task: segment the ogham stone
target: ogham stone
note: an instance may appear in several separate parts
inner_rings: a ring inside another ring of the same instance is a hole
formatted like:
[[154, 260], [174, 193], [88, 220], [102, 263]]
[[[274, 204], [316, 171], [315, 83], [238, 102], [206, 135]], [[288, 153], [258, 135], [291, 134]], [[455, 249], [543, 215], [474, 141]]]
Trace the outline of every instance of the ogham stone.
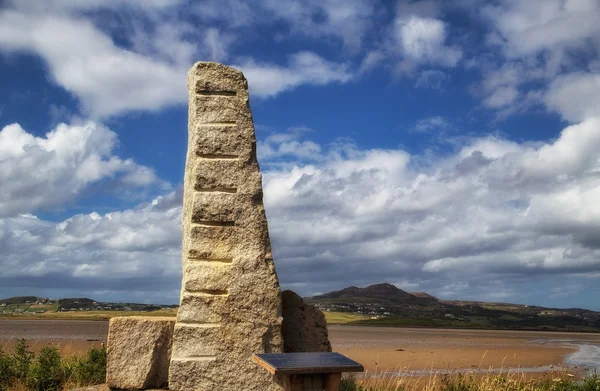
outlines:
[[283, 351], [280, 289], [272, 258], [262, 191], [261, 176], [256, 156], [256, 141], [249, 101], [247, 81], [240, 71], [217, 63], [199, 62], [194, 65], [188, 75], [189, 101], [189, 123], [188, 146], [184, 184], [183, 219], [183, 276], [180, 307], [174, 333], [169, 378], [169, 390], [201, 391], [279, 390], [268, 373], [251, 361], [252, 353], [278, 353]]

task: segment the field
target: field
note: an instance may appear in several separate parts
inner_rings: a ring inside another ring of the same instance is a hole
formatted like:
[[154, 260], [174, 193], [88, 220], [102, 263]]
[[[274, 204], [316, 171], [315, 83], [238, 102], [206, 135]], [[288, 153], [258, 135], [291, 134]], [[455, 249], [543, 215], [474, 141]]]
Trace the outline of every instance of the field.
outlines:
[[54, 319], [61, 320], [79, 319], [80, 320], [108, 320], [113, 317], [126, 316], [144, 316], [175, 317], [177, 314], [177, 309], [163, 309], [165, 310], [145, 311], [75, 311], [57, 312], [50, 310], [44, 313], [30, 313], [24, 314], [20, 313], [10, 314], [0, 314], [0, 319], [48, 320]]
[[48, 311], [57, 312], [59, 304], [57, 303], [52, 304], [9, 304], [1, 308], [2, 311], [10, 312], [19, 311], [23, 311], [27, 313], [34, 313], [42, 311]]
[[351, 322], [355, 322], [369, 319], [369, 317], [359, 314], [352, 313], [336, 312], [324, 312], [328, 325], [342, 324], [346, 324]]

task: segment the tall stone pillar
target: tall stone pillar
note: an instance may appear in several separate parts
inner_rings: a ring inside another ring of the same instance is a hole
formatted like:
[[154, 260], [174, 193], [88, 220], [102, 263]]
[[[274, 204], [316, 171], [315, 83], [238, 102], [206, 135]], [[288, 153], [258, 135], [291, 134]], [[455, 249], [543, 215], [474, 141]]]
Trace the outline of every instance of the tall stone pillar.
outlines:
[[281, 324], [281, 293], [273, 262], [264, 207], [260, 172], [256, 156], [256, 142], [246, 79], [240, 71], [217, 63], [199, 62], [194, 65], [188, 75], [189, 101], [189, 134], [184, 186], [183, 227], [183, 276], [180, 308], [174, 331], [168, 387], [172, 390], [240, 391], [277, 390], [268, 373], [251, 361], [252, 353], [283, 352]]

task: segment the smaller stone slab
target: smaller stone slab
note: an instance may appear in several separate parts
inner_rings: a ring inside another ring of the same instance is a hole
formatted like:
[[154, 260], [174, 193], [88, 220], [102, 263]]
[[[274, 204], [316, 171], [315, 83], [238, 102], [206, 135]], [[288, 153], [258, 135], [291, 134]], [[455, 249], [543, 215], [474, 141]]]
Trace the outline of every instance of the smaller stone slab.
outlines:
[[332, 350], [328, 335], [327, 324], [324, 314], [319, 309], [312, 305], [306, 304], [301, 297], [292, 291], [288, 290], [282, 292], [282, 315], [283, 317], [282, 328], [284, 343], [284, 353], [313, 352], [331, 352]]
[[266, 369], [273, 375], [284, 374], [304, 374], [354, 372], [364, 372], [364, 366], [339, 353], [335, 352], [307, 352], [305, 353], [285, 353], [279, 354], [275, 353], [265, 354], [253, 354], [253, 360]]
[[107, 353], [107, 384], [109, 388], [134, 390], [165, 388], [168, 382], [168, 374], [175, 319], [164, 317], [115, 317], [110, 320]]

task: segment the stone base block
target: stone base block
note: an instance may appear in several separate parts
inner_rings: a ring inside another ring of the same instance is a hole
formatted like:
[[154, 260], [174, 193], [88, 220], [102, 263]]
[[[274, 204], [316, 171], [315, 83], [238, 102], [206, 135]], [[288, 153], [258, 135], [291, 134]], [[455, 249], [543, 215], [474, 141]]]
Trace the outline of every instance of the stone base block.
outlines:
[[168, 375], [175, 318], [151, 317], [118, 317], [110, 319], [107, 354], [107, 387], [118, 389], [138, 389], [166, 388], [168, 381]]

